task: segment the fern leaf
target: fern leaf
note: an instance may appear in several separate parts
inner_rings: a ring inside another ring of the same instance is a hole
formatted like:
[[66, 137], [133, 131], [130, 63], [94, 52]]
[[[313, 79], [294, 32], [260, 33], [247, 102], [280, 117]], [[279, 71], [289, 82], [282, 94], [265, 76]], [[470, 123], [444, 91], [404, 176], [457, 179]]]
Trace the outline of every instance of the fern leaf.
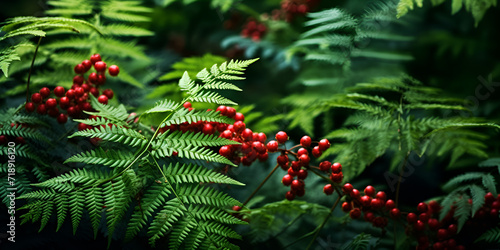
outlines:
[[238, 201], [232, 198], [225, 194], [210, 188], [206, 188], [196, 184], [193, 185], [183, 185], [176, 188], [177, 193], [181, 199], [185, 204], [197, 204], [206, 206], [221, 207], [227, 207], [230, 205], [240, 204]]
[[485, 188], [486, 186], [486, 190], [490, 192], [495, 196], [497, 196], [496, 183], [495, 179], [492, 174], [487, 173], [489, 174], [484, 175], [482, 179], [482, 183]]
[[470, 190], [472, 198], [472, 202], [471, 217], [473, 217], [478, 210], [484, 205], [485, 201], [485, 199], [484, 198], [486, 193], [483, 188], [480, 187], [476, 185], [470, 185]]
[[120, 24], [114, 23], [116, 24], [111, 24], [103, 27], [102, 32], [105, 34], [113, 36], [131, 36], [135, 37], [148, 36], [152, 36], [154, 33], [146, 29], [141, 28], [134, 26], [122, 24]]
[[[123, 127], [111, 126], [111, 128], [108, 126], [100, 126], [95, 128], [76, 132], [68, 137], [71, 138], [79, 136], [93, 138], [97, 137], [103, 140], [122, 144], [124, 145], [128, 145], [132, 147], [141, 146], [145, 145], [147, 142], [145, 137], [137, 131]], [[116, 158], [112, 159], [124, 159], [119, 156]], [[92, 157], [88, 155], [87, 157]]]
[[477, 180], [482, 179], [485, 174], [480, 172], [469, 172], [464, 174], [463, 174], [456, 177], [452, 179], [445, 184], [443, 186], [443, 190], [451, 190], [462, 183]]
[[[458, 232], [460, 232], [463, 227], [464, 226], [466, 221], [470, 218], [472, 207], [471, 203], [470, 205], [467, 199], [471, 198], [467, 195], [463, 195], [463, 197], [457, 201], [456, 205], [456, 209], [454, 215], [455, 218], [457, 218], [458, 224], [457, 222], [458, 228]], [[483, 198], [484, 200], [484, 195]]]
[[500, 240], [500, 227], [495, 227], [490, 229], [484, 233], [479, 237], [475, 240], [475, 243], [482, 241], [484, 241], [490, 243], [498, 243]]
[[191, 159], [204, 160], [206, 161], [222, 163], [230, 165], [234, 165], [231, 161], [215, 152], [207, 148], [190, 145], [184, 145], [181, 142], [174, 140], [170, 141], [153, 142], [151, 155], [158, 158], [163, 157], [167, 157], [172, 156], [174, 152], [178, 152], [178, 157]]
[[176, 112], [173, 116], [158, 127], [163, 127], [168, 126], [174, 124], [181, 124], [185, 122], [189, 123], [193, 123], [199, 121], [217, 122], [221, 123], [230, 124], [234, 123], [234, 120], [224, 116], [220, 116], [220, 112], [216, 111], [198, 110], [200, 111], [194, 110], [189, 111], [187, 109], [181, 110]]
[[166, 234], [179, 219], [180, 217], [184, 216], [186, 211], [184, 207], [180, 201], [176, 198], [170, 200], [165, 204], [163, 208], [154, 218], [148, 231], [148, 235], [150, 236], [149, 242], [153, 247], [155, 245], [155, 241]]
[[169, 165], [168, 167], [164, 166], [163, 171], [168, 180], [173, 183], [221, 183], [235, 185], [244, 185], [243, 183], [239, 182], [219, 173], [201, 166], [193, 165], [182, 165], [178, 163], [175, 165]]

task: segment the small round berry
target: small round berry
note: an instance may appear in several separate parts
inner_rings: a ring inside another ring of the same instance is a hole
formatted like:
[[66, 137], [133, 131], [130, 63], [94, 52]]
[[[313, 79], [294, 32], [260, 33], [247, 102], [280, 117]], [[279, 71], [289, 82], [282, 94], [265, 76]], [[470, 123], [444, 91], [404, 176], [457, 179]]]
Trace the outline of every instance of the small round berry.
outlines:
[[235, 211], [240, 211], [241, 209], [241, 207], [236, 205], [232, 207], [232, 210]]
[[287, 200], [291, 201], [295, 199], [295, 194], [293, 192], [289, 191], [288, 191], [285, 196]]
[[413, 223], [417, 222], [418, 218], [416, 214], [414, 213], [408, 213], [407, 218], [408, 223]]
[[48, 109], [47, 113], [48, 113], [49, 116], [56, 118], [58, 117], [60, 113], [57, 107], [53, 107], [55, 108]]
[[323, 188], [323, 192], [327, 195], [331, 195], [334, 191], [334, 189], [332, 185], [330, 184], [326, 184]]
[[108, 104], [108, 97], [105, 95], [100, 95], [98, 98], [98, 102], [104, 104]]
[[95, 87], [91, 87], [89, 91], [93, 96], [98, 97], [100, 95], [99, 90]]
[[308, 151], [304, 148], [300, 148], [297, 152], [297, 154], [300, 158], [300, 156], [306, 154], [304, 155], [308, 155]]
[[286, 155], [279, 155], [277, 158], [277, 162], [280, 166], [284, 166], [288, 164], [289, 160], [288, 156]]
[[365, 195], [361, 197], [360, 200], [361, 204], [365, 207], [366, 207], [370, 206], [372, 198], [366, 195]]
[[390, 210], [396, 207], [395, 202], [392, 200], [390, 199], [385, 202], [385, 207], [389, 210]]
[[438, 220], [435, 218], [430, 218], [427, 223], [430, 229], [432, 230], [436, 230], [438, 229], [440, 225]]
[[106, 81], [106, 76], [102, 74], [98, 74], [100, 75], [97, 75], [97, 81], [96, 85], [103, 85]]
[[266, 152], [266, 148], [265, 148], [264, 144], [259, 141], [254, 141], [252, 144], [252, 146], [255, 150], [257, 152], [260, 154], [262, 154]]
[[390, 210], [390, 214], [391, 218], [394, 218], [395, 219], [400, 217], [401, 215], [401, 213], [399, 209], [397, 208], [393, 208]]
[[39, 92], [43, 98], [47, 98], [50, 94], [50, 89], [46, 87], [43, 87]]
[[298, 172], [299, 171], [294, 170], [291, 166], [287, 171], [287, 172], [289, 175], [295, 177], [293, 176], [297, 176]]
[[77, 64], [74, 68], [74, 72], [77, 74], [82, 74], [86, 72], [85, 67], [83, 64]]
[[244, 122], [240, 121], [236, 121], [233, 125], [235, 132], [239, 134], [240, 133], [246, 128], [246, 126]]
[[489, 192], [483, 197], [485, 198], [485, 202], [488, 204], [489, 204], [493, 203], [496, 199], [492, 193], [490, 192]]
[[226, 116], [230, 118], [233, 118], [235, 116], [236, 112], [236, 110], [232, 107], [226, 107]]
[[[93, 72], [91, 73], [90, 73], [88, 77], [88, 81], [93, 84], [97, 84], [98, 82], [98, 77], [97, 73]], [[82, 82], [83, 84], [83, 79]]]
[[47, 109], [45, 105], [46, 104], [40, 104], [39, 106], [38, 104], [37, 111], [36, 109], [37, 113], [38, 113], [43, 115], [47, 113]]
[[260, 154], [259, 153], [258, 158], [260, 162], [266, 162], [268, 160], [268, 156], [269, 157], [267, 152], [264, 152], [266, 153]]
[[430, 219], [430, 215], [426, 213], [421, 213], [419, 216], [419, 220], [424, 221], [422, 222], [426, 222]]
[[372, 221], [375, 219], [375, 214], [372, 212], [366, 212], [364, 216], [365, 221], [371, 222]]
[[308, 166], [310, 162], [310, 157], [306, 154], [302, 154], [304, 155], [300, 155], [299, 160], [299, 161], [302, 167], [303, 166]]
[[347, 202], [343, 202], [342, 207], [342, 211], [346, 212], [346, 213], [350, 211], [351, 211], [352, 207], [351, 203]]
[[91, 56], [90, 59], [91, 63], [94, 64], [97, 62], [102, 60], [100, 54], [95, 54]]
[[215, 127], [210, 124], [211, 123], [208, 123], [204, 124], [202, 131], [202, 133], [207, 134], [211, 134], [215, 133]]
[[357, 219], [361, 217], [361, 212], [359, 208], [355, 208], [349, 212], [351, 213], [349, 214], [352, 219]]
[[343, 173], [341, 172], [339, 173], [333, 173], [330, 175], [330, 179], [334, 182], [337, 183], [341, 183], [343, 178]]
[[417, 211], [421, 212], [419, 213], [423, 213], [427, 212], [428, 208], [427, 204], [422, 202], [420, 203], [419, 203], [417, 207]]
[[233, 132], [229, 130], [225, 130], [221, 133], [220, 137], [227, 139], [231, 139], [233, 136]]
[[259, 141], [263, 143], [265, 143], [266, 139], [267, 141], [267, 136], [263, 133], [262, 132], [257, 134], [258, 138], [258, 142]]
[[62, 123], [60, 124], [66, 123], [68, 119], [66, 114], [60, 113], [57, 118], [58, 123]]
[[318, 144], [320, 151], [322, 151], [322, 152], [326, 150], [330, 147], [330, 142], [326, 139], [322, 139]]
[[421, 231], [425, 229], [425, 223], [420, 220], [417, 220], [415, 224], [413, 225], [415, 230], [417, 231]]
[[73, 80], [73, 84], [79, 85], [83, 84], [85, 79], [84, 78], [82, 75], [77, 75], [75, 76], [74, 76]]
[[306, 135], [304, 136], [300, 139], [300, 144], [304, 147], [310, 147], [312, 141], [310, 137]]
[[108, 71], [111, 76], [116, 76], [118, 75], [120, 71], [119, 67], [115, 65], [111, 65], [110, 67], [109, 65]]
[[432, 249], [436, 250], [440, 250], [444, 249], [444, 247], [443, 243], [439, 242], [435, 242], [432, 246]]
[[93, 63], [89, 60], [85, 60], [80, 63], [84, 66], [85, 70], [86, 71], [87, 71], [91, 68], [92, 64]]
[[370, 203], [370, 206], [374, 209], [379, 209], [383, 207], [384, 206], [384, 202], [381, 200], [377, 198], [373, 198]]
[[42, 103], [43, 99], [42, 95], [39, 93], [33, 93], [31, 97], [31, 101], [38, 104]]
[[372, 197], [375, 195], [375, 191], [376, 191], [374, 187], [369, 185], [370, 186], [367, 186], [364, 190], [364, 194], [369, 196]]
[[226, 145], [224, 146], [222, 146], [219, 150], [219, 154], [222, 156], [227, 157], [231, 154], [231, 150], [230, 146]]
[[234, 117], [235, 121], [244, 121], [245, 118], [243, 114], [238, 112], [237, 112]]
[[454, 235], [456, 234], [458, 230], [458, 226], [455, 224], [450, 224], [448, 227], [448, 232], [450, 235]]
[[315, 158], [319, 158], [322, 154], [321, 150], [320, 150], [319, 146], [315, 146], [315, 148], [314, 146], [312, 150], [312, 154]]
[[85, 93], [89, 92], [91, 87], [90, 86], [90, 85], [85, 83], [81, 85], [81, 88], [83, 88]]
[[65, 95], [65, 91], [64, 87], [60, 86], [57, 86], [54, 90], [54, 94], [58, 97], [63, 97]]
[[227, 107], [223, 105], [220, 106], [215, 110], [218, 111], [222, 114], [220, 115], [226, 115], [227, 111]]
[[361, 195], [360, 196], [360, 191], [356, 189], [352, 189], [352, 190], [349, 194], [352, 198], [357, 199], [359, 199]]
[[306, 179], [308, 175], [308, 171], [304, 169], [300, 169], [298, 172], [297, 176], [298, 178], [304, 180], [302, 179]]
[[4, 135], [0, 135], [0, 145], [4, 145], [8, 143], [8, 138]]
[[35, 110], [35, 106], [33, 102], [27, 102], [25, 105], [25, 110], [30, 113], [34, 111]]
[[85, 94], [85, 90], [81, 87], [77, 87], [74, 89], [75, 97], [80, 97], [84, 95]]
[[301, 168], [301, 166], [299, 162], [300, 161], [292, 161], [291, 164], [291, 168], [298, 173], [298, 172]]
[[332, 172], [335, 173], [340, 173], [342, 171], [342, 167], [340, 163], [333, 163], [331, 167]]
[[276, 152], [278, 150], [278, 146], [279, 146], [277, 141], [273, 140], [269, 141], [267, 144], [267, 148], [269, 152]]
[[103, 95], [105, 95], [109, 98], [107, 99], [112, 99], [114, 95], [114, 94], [113, 90], [109, 89], [107, 89], [103, 91]]
[[328, 161], [324, 161], [319, 164], [319, 169], [322, 171], [328, 171], [330, 169], [331, 165], [332, 164]]
[[283, 185], [287, 186], [291, 185], [293, 180], [294, 180], [292, 176], [288, 174], [286, 175], [282, 178], [282, 181]]
[[344, 194], [350, 194], [353, 190], [354, 189], [352, 185], [352, 184], [349, 183], [345, 183], [343, 187], [342, 188], [342, 192], [343, 190]]
[[81, 131], [86, 130], [91, 128], [91, 126], [84, 123], [79, 123], [78, 126], [78, 130]]
[[439, 240], [443, 240], [447, 238], [448, 236], [448, 231], [445, 229], [439, 229], [437, 233], [437, 236]]
[[247, 128], [246, 128], [242, 131], [241, 135], [244, 140], [248, 141], [252, 141], [253, 137], [253, 133], [251, 129]]
[[277, 133], [275, 137], [278, 142], [278, 143], [282, 144], [286, 142], [288, 140], [288, 136], [286, 132], [282, 131], [281, 131]]
[[183, 105], [183, 107], [187, 109], [187, 108], [191, 108], [192, 106], [193, 105], [189, 102], [185, 102]]
[[55, 108], [57, 105], [57, 100], [53, 98], [50, 98], [46, 101], [45, 106], [46, 104], [46, 108], [51, 109]]
[[304, 188], [304, 182], [301, 180], [293, 180], [291, 184], [291, 189], [295, 191], [300, 190]]
[[106, 63], [102, 61], [99, 61], [94, 63], [94, 67], [97, 72], [103, 72], [105, 71], [107, 67]]

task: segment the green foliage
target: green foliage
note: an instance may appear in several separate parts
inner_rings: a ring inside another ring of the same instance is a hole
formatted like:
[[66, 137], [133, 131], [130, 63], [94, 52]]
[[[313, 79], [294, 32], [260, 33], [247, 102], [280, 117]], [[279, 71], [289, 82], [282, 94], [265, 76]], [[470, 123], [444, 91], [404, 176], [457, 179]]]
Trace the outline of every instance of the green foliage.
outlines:
[[[158, 129], [153, 135], [139, 131], [139, 124], [131, 123], [126, 110], [123, 106], [116, 107], [101, 104], [92, 96], [92, 105], [98, 111], [86, 113], [101, 116], [96, 119], [79, 120], [82, 122], [97, 127], [73, 133], [70, 138], [76, 137], [99, 138], [102, 142], [101, 147], [72, 156], [65, 162], [77, 162], [85, 164], [85, 168], [75, 170], [35, 185], [39, 190], [24, 194], [19, 198], [28, 200], [28, 204], [21, 209], [29, 210], [23, 216], [23, 223], [41, 221], [41, 231], [52, 216], [56, 215], [59, 229], [66, 219], [71, 220], [74, 234], [83, 218], [83, 210], [88, 212], [95, 238], [102, 220], [108, 230], [109, 244], [124, 220], [128, 221], [125, 236], [130, 240], [146, 227], [152, 246], [159, 238], [168, 236], [171, 248], [237, 248], [227, 238], [241, 239], [239, 235], [228, 227], [227, 224], [242, 224], [243, 222], [227, 213], [224, 209], [241, 203], [212, 187], [209, 183], [244, 185], [239, 182], [204, 167], [191, 164], [171, 164], [160, 167], [159, 162], [163, 162], [172, 157], [176, 151], [179, 158], [217, 162], [233, 165], [230, 161], [213, 151], [210, 147], [232, 144], [236, 142], [210, 135], [166, 131], [160, 135]], [[206, 100], [210, 102], [220, 103], [222, 99], [210, 99], [214, 94], [208, 89], [239, 89], [226, 80], [240, 80], [244, 69], [256, 60], [223, 62], [220, 66], [214, 65], [209, 71], [205, 69], [196, 74], [201, 84], [196, 83], [188, 77], [187, 71], [179, 82], [180, 88], [189, 94], [184, 101]], [[215, 111], [187, 111], [180, 103], [164, 100], [146, 113], [154, 112], [165, 116], [161, 126], [197, 121], [230, 122]], [[133, 212], [130, 218], [126, 214], [133, 207]], [[129, 153], [132, 148], [136, 153]]]
[[[452, 15], [458, 12], [465, 6], [466, 11], [470, 12], [474, 18], [476, 27], [481, 20], [488, 9], [492, 7], [496, 7], [497, 1], [495, 0], [452, 0], [451, 7], [451, 13]], [[400, 0], [398, 4], [397, 11], [397, 17], [399, 18], [407, 14], [408, 10], [413, 10], [415, 4], [419, 7], [423, 7], [423, 0]], [[446, 0], [432, 0], [431, 2], [434, 7], [441, 4]]]
[[368, 248], [370, 245], [370, 241], [372, 238], [372, 236], [368, 234], [360, 233], [362, 234], [357, 235], [353, 240], [345, 244], [340, 248], [343, 250], [355, 250], [368, 249]]
[[[231, 9], [238, 1], [236, 0], [210, 0], [210, 6], [215, 9], [225, 12]], [[171, 4], [175, 2], [181, 2], [186, 5], [200, 1], [201, 0], [159, 0], [158, 3], [164, 7], [166, 7]]]
[[479, 242], [483, 241], [491, 243], [495, 243], [497, 246], [500, 242], [500, 227], [494, 227], [496, 228], [492, 228], [487, 231], [478, 238], [477, 238], [475, 242]]

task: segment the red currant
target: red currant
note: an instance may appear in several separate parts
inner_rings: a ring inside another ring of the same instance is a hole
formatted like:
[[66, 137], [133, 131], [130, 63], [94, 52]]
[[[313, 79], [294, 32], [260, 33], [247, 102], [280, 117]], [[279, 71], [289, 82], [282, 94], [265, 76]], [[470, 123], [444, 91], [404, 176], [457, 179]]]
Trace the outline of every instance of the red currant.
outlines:
[[[88, 77], [88, 81], [91, 83], [96, 84], [98, 83], [98, 77], [97, 73], [93, 72], [91, 73], [90, 73]], [[82, 78], [82, 82], [83, 84], [83, 80]]]
[[295, 199], [295, 194], [293, 192], [289, 191], [288, 191], [285, 196], [287, 200], [288, 200], [290, 201]]
[[300, 140], [300, 144], [304, 147], [310, 147], [312, 141], [310, 137], [306, 135], [307, 136], [303, 136]]
[[343, 177], [343, 173], [341, 172], [339, 173], [332, 173], [330, 176], [330, 178], [333, 182], [338, 183], [342, 182]]
[[324, 151], [328, 149], [330, 146], [330, 142], [326, 139], [322, 139], [318, 144], [320, 151]]
[[383, 207], [384, 206], [384, 202], [381, 200], [377, 198], [373, 198], [370, 203], [370, 206], [374, 209], [379, 209]]
[[295, 191], [299, 190], [304, 188], [304, 182], [301, 180], [293, 180], [291, 184], [291, 189]]
[[368, 196], [373, 197], [375, 194], [375, 188], [372, 186], [367, 186], [364, 190], [364, 194]]
[[226, 107], [226, 116], [230, 118], [233, 118], [235, 116], [236, 112], [236, 110], [232, 107]]
[[241, 207], [236, 205], [232, 207], [232, 210], [235, 211], [240, 211], [241, 209]]
[[207, 124], [204, 124], [202, 131], [202, 133], [207, 134], [211, 134], [215, 133], [215, 128], [209, 123], [205, 123]]
[[397, 208], [392, 208], [390, 211], [390, 216], [395, 219], [400, 217], [401, 215], [401, 213], [399, 209]]
[[302, 154], [304, 155], [300, 155], [299, 160], [299, 161], [302, 167], [303, 166], [308, 166], [310, 162], [310, 157], [306, 154]]
[[84, 95], [85, 91], [82, 87], [77, 87], [74, 89], [75, 97], [80, 97]]
[[223, 146], [219, 149], [219, 153], [220, 155], [225, 157], [229, 157], [230, 153], [231, 155], [231, 150], [230, 146], [226, 145], [224, 146]]
[[66, 123], [68, 119], [66, 114], [60, 113], [57, 117], [57, 121], [62, 124], [62, 123]]
[[107, 89], [103, 91], [103, 95], [107, 96], [109, 98], [107, 99], [112, 99], [114, 95], [114, 94], [113, 90], [109, 89]]
[[25, 107], [26, 111], [31, 113], [32, 112], [35, 110], [35, 106], [33, 102], [29, 102], [25, 104]]
[[102, 60], [100, 54], [95, 54], [91, 56], [90, 59], [91, 63], [94, 64], [97, 62]]
[[361, 217], [361, 212], [359, 208], [355, 208], [349, 212], [351, 213], [349, 214], [352, 219], [357, 219]]
[[319, 169], [322, 171], [328, 171], [330, 169], [331, 165], [332, 164], [328, 161], [324, 161], [319, 164]]
[[307, 170], [303, 169], [300, 169], [298, 172], [297, 176], [299, 179], [303, 179], [302, 180], [307, 178], [308, 174]]
[[55, 108], [57, 105], [57, 100], [53, 98], [50, 98], [46, 101], [45, 106], [46, 104], [46, 108], [51, 109]]
[[238, 112], [237, 112], [234, 117], [235, 121], [244, 121], [244, 117], [245, 118], [243, 114]]
[[111, 76], [116, 76], [118, 75], [120, 71], [119, 67], [115, 65], [111, 65], [110, 67], [109, 65], [108, 71]]
[[332, 172], [335, 173], [340, 173], [342, 171], [342, 167], [340, 163], [333, 163], [331, 167]]
[[370, 206], [371, 200], [372, 198], [366, 195], [363, 195], [365, 196], [360, 197], [360, 201], [363, 206], [366, 207]]
[[47, 98], [50, 94], [50, 89], [46, 87], [43, 87], [39, 92], [43, 98]]
[[322, 154], [321, 149], [320, 151], [319, 146], [314, 146], [316, 147], [313, 147], [312, 151], [312, 155], [317, 158], [319, 158]]
[[267, 148], [269, 152], [276, 152], [278, 150], [278, 146], [279, 146], [277, 141], [273, 140], [269, 141], [267, 144]]
[[68, 97], [70, 99], [74, 99], [75, 97], [75, 91], [73, 89], [69, 89], [66, 93], [66, 97]]
[[108, 104], [108, 97], [105, 95], [100, 95], [98, 98], [98, 102], [104, 104]]
[[286, 175], [282, 178], [282, 181], [283, 185], [287, 186], [291, 185], [293, 180], [294, 180], [292, 176], [288, 174]]
[[282, 131], [281, 131], [277, 133], [275, 137], [278, 142], [278, 143], [282, 144], [286, 142], [288, 140], [288, 136], [286, 132]]
[[101, 61], [98, 61], [94, 63], [94, 67], [97, 72], [104, 72], [106, 70], [107, 66], [105, 62]]
[[396, 207], [394, 206], [396, 206], [394, 201], [390, 199], [386, 201], [385, 206], [388, 210], [390, 210], [394, 208]]
[[331, 195], [334, 191], [334, 189], [332, 185], [330, 184], [328, 184], [323, 187], [323, 192], [327, 195]]
[[408, 213], [407, 218], [408, 223], [413, 223], [417, 222], [418, 219], [416, 214], [414, 213]]
[[262, 154], [266, 152], [266, 148], [265, 148], [264, 144], [259, 141], [255, 141], [252, 143], [252, 147], [260, 154]]
[[244, 122], [240, 121], [236, 121], [233, 125], [235, 132], [239, 134], [240, 133], [244, 130], [246, 126]]
[[419, 211], [421, 213], [427, 212], [428, 208], [427, 204], [423, 203], [419, 203], [417, 207], [417, 211]]
[[342, 211], [346, 212], [346, 213], [350, 211], [351, 211], [352, 207], [351, 203], [347, 202], [343, 202], [342, 207]]
[[89, 60], [85, 60], [80, 63], [84, 66], [85, 70], [86, 71], [87, 71], [91, 68], [92, 64], [93, 63]]
[[64, 87], [60, 86], [58, 86], [54, 89], [54, 93], [57, 97], [61, 97], [64, 96], [65, 92], [65, 91]]
[[82, 74], [86, 72], [85, 68], [83, 64], [77, 64], [74, 68], [74, 72], [77, 74]]
[[42, 95], [39, 93], [34, 93], [33, 95], [32, 93], [31, 100], [31, 101], [38, 104], [42, 103], [43, 99]]
[[347, 183], [342, 187], [342, 192], [343, 190], [344, 194], [350, 194], [353, 190], [354, 189], [352, 185], [353, 184]]
[[39, 106], [38, 104], [37, 111], [36, 109], [37, 113], [42, 114], [42, 115], [47, 113], [47, 110], [45, 104], [40, 104]]
[[430, 229], [432, 230], [436, 230], [438, 229], [440, 225], [438, 220], [434, 218], [430, 218], [427, 223]]
[[304, 148], [300, 148], [297, 152], [297, 154], [300, 158], [300, 156], [306, 154], [304, 155], [308, 155], [308, 151]]
[[226, 115], [227, 109], [227, 107], [223, 105], [220, 106], [215, 110], [218, 111], [222, 114], [220, 115]]

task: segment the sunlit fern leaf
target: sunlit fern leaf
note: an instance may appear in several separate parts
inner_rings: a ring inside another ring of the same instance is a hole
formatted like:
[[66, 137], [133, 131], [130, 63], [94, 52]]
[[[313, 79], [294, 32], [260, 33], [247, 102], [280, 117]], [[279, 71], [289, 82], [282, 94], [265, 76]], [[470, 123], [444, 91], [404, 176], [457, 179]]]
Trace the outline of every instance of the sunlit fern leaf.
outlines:
[[163, 166], [163, 171], [168, 180], [172, 183], [220, 183], [236, 185], [245, 185], [240, 182], [236, 181], [231, 178], [204, 167], [199, 166], [195, 165], [182, 165], [178, 163], [175, 165]]
[[141, 201], [141, 206], [137, 205], [127, 227], [125, 239], [130, 240], [137, 235], [137, 234], [143, 227], [147, 222], [149, 218], [154, 216], [155, 211], [165, 203], [166, 203], [168, 198], [171, 193], [170, 189], [166, 183], [159, 184], [155, 182], [147, 189]]
[[142, 116], [146, 116], [150, 114], [158, 113], [162, 113], [173, 112], [176, 108], [180, 106], [180, 104], [175, 102], [171, 100], [160, 100], [162, 101], [157, 102], [154, 107], [145, 111], [141, 114], [141, 118]]
[[231, 197], [214, 189], [200, 186], [199, 184], [193, 184], [189, 185], [176, 186], [176, 191], [183, 203], [190, 204], [197, 204], [205, 206], [212, 206], [216, 208], [221, 207], [229, 207], [229, 205], [236, 205], [240, 204], [238, 201]]
[[185, 122], [190, 123], [199, 121], [218, 122], [228, 124], [234, 123], [233, 119], [220, 115], [220, 112], [212, 110], [213, 111], [201, 110], [196, 110], [194, 109], [190, 111], [186, 110], [180, 110], [173, 114], [170, 118], [160, 125], [160, 127], [168, 126], [174, 124], [181, 124]]
[[167, 142], [171, 141], [173, 143], [180, 143], [185, 146], [189, 145], [200, 146], [219, 146], [235, 144], [240, 144], [240, 143], [220, 137], [216, 135], [212, 135], [201, 133], [195, 133], [188, 131], [183, 133], [182, 131], [175, 131], [171, 133], [166, 132], [159, 136], [158, 140], [162, 141], [163, 140]]
[[76, 234], [76, 231], [79, 225], [82, 218], [84, 205], [85, 201], [85, 194], [82, 190], [78, 190], [68, 194], [69, 208], [69, 209], [71, 216], [71, 220], [73, 228], [73, 234]]
[[148, 36], [152, 36], [153, 32], [149, 31], [149, 30], [130, 25], [120, 24], [114, 23], [116, 24], [113, 24], [107, 25], [102, 28], [102, 32], [105, 34], [115, 36], [130, 36], [135, 37]]
[[[146, 138], [138, 132], [134, 130], [122, 127], [118, 127], [113, 125], [107, 125], [103, 126], [99, 126], [95, 128], [76, 132], [68, 137], [71, 138], [79, 136], [82, 137], [95, 138], [99, 138], [105, 141], [108, 141], [130, 146], [132, 147], [141, 146], [145, 145], [147, 142]], [[115, 159], [123, 159], [118, 155], [115, 156], [119, 157]]]
[[97, 148], [97, 149], [81, 153], [73, 156], [66, 160], [65, 163], [72, 162], [82, 162], [88, 164], [100, 165], [104, 165], [108, 166], [112, 168], [118, 167], [125, 167], [133, 163], [132, 156], [129, 152], [117, 151], [110, 149], [105, 150], [102, 148]]
[[119, 126], [123, 126], [128, 124], [125, 121], [129, 115], [123, 104], [122, 104], [117, 107], [115, 107], [111, 105], [106, 105], [99, 102], [97, 100], [93, 95], [90, 95], [91, 99], [92, 108], [93, 107], [98, 112], [90, 112], [86, 111], [87, 114], [93, 115], [100, 116], [109, 120], [109, 122]]
[[107, 227], [109, 232], [108, 239], [108, 247], [110, 243], [111, 245], [111, 240], [116, 227], [124, 216], [130, 204], [131, 198], [130, 194], [131, 190], [130, 185], [123, 176], [118, 178], [110, 181], [103, 184], [102, 190], [104, 203], [103, 203], [106, 208], [106, 219]]
[[158, 158], [163, 157], [167, 157], [172, 156], [174, 152], [178, 152], [178, 157], [185, 158], [201, 160], [222, 163], [230, 165], [234, 165], [231, 161], [208, 148], [201, 147], [190, 145], [184, 145], [180, 142], [173, 139], [174, 140], [153, 142], [151, 155]]
[[60, 195], [62, 196], [59, 196], [54, 199], [57, 213], [57, 224], [56, 233], [60, 229], [64, 222], [68, 213], [68, 206], [69, 208], [67, 197], [64, 195]]
[[209, 68], [216, 64], [224, 63], [226, 59], [222, 57], [210, 54], [206, 54], [201, 57], [188, 57], [184, 58], [180, 61], [173, 64], [172, 67], [173, 70], [164, 75], [158, 78], [160, 79], [158, 80], [165, 81], [180, 79], [183, 75], [186, 71], [190, 77], [193, 78], [197, 75], [196, 74], [205, 68]]

